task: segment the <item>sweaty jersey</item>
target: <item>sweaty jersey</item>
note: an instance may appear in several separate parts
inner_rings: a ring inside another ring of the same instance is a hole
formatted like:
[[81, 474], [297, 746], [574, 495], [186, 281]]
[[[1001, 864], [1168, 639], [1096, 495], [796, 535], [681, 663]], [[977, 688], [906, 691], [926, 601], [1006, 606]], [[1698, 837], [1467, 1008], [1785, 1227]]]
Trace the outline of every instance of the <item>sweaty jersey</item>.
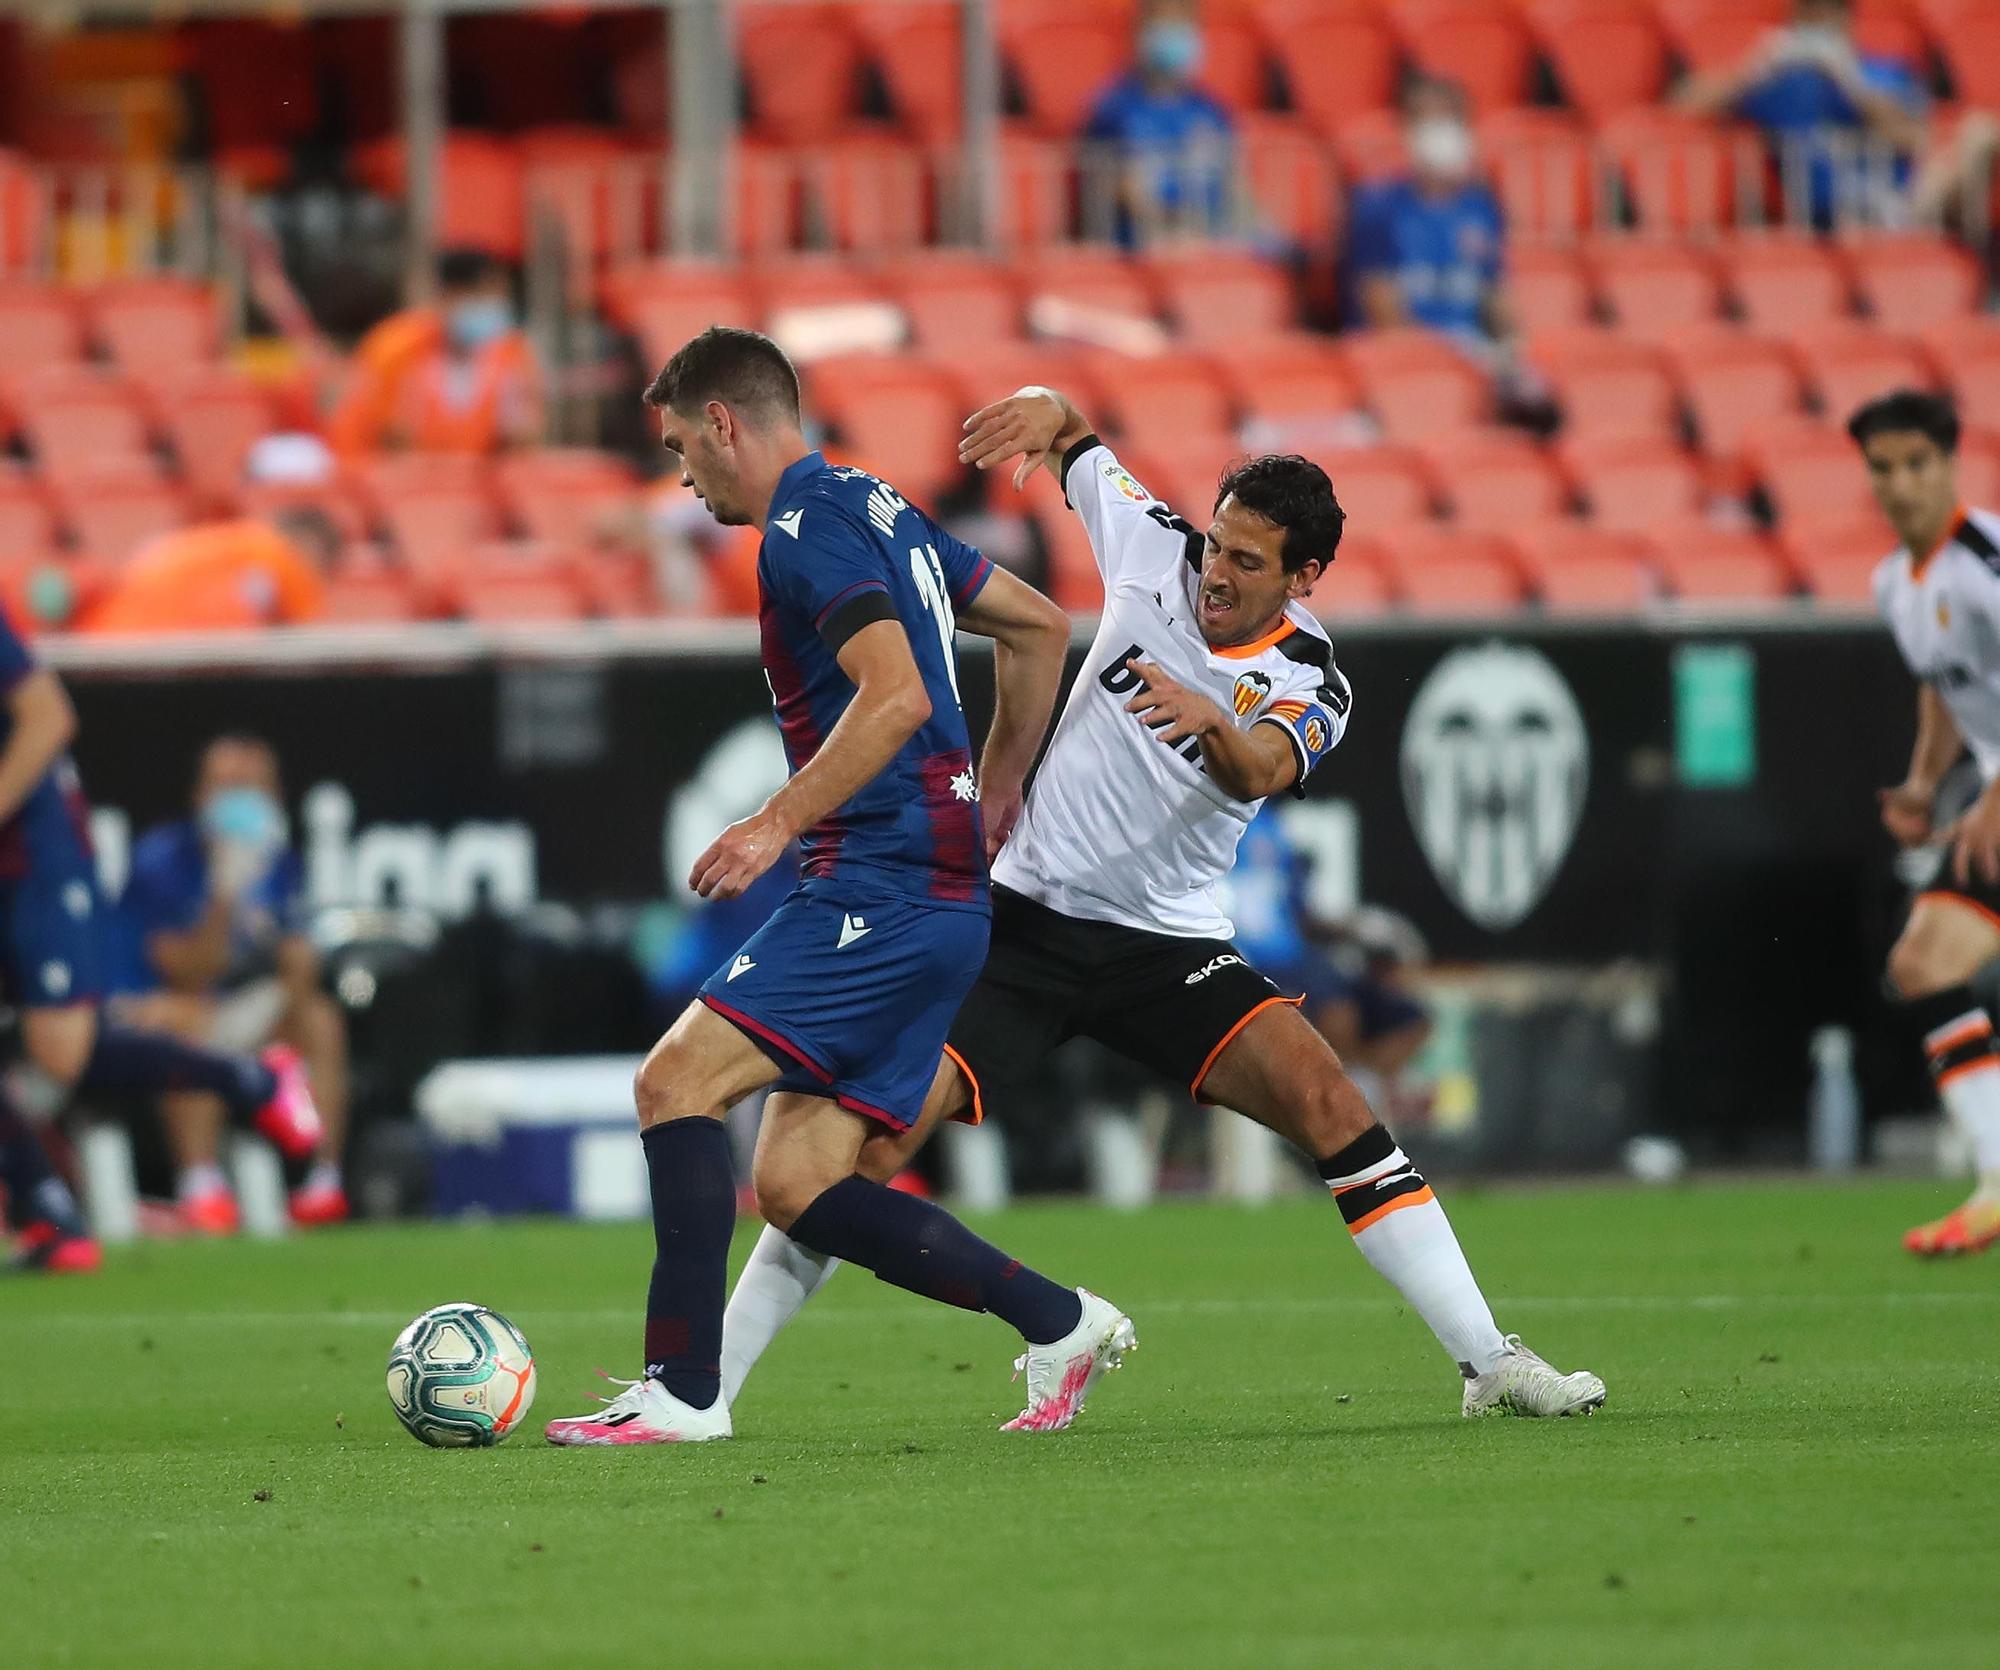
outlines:
[[1209, 778], [1194, 738], [1169, 746], [1125, 707], [1141, 683], [1126, 661], [1149, 660], [1182, 684], [1212, 697], [1243, 726], [1279, 725], [1295, 750], [1300, 784], [1340, 739], [1351, 707], [1350, 689], [1333, 662], [1329, 639], [1307, 610], [1292, 603], [1277, 628], [1254, 643], [1211, 649], [1195, 621], [1203, 536], [1142, 488], [1093, 435], [1071, 449], [1061, 464], [1065, 497], [1083, 521], [1104, 577], [1106, 600], [1098, 633], [1074, 684], [1020, 820], [994, 867], [994, 881], [1065, 915], [1184, 937], [1229, 938], [1233, 927], [1217, 900], [1217, 885], [1232, 866], [1241, 835], [1264, 802], [1235, 800]]
[[[89, 861], [88, 810], [74, 765], [67, 754], [59, 756], [28, 793], [14, 813], [0, 823], [0, 882], [19, 879], [33, 870], [87, 870]], [[34, 656], [4, 614], [0, 611], [0, 695], [8, 695], [37, 668]], [[0, 709], [0, 747], [11, 737], [12, 719]]]
[[795, 773], [816, 754], [857, 693], [836, 657], [849, 638], [877, 620], [901, 623], [931, 702], [932, 714], [877, 777], [803, 836], [801, 872], [804, 880], [867, 884], [901, 898], [987, 911], [984, 847], [968, 733], [957, 689], [954, 611], [974, 600], [993, 570], [988, 559], [949, 535], [885, 483], [859, 469], [830, 467], [816, 451], [786, 469], [771, 500], [758, 565], [762, 657], [790, 767]]
[[1880, 563], [1874, 577], [1875, 600], [1913, 674], [1939, 694], [1986, 781], [2000, 775], [2000, 517], [1984, 511], [1962, 511], [1942, 546], [1919, 562], [1903, 547]]

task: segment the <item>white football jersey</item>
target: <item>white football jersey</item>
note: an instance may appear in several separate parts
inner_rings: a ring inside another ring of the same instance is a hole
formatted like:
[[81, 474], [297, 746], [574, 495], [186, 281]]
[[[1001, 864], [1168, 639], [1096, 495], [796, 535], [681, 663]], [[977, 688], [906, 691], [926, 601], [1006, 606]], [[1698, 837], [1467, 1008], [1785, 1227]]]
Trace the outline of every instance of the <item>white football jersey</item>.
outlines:
[[1874, 576], [1875, 600], [1912, 672], [1940, 695], [1986, 781], [2000, 775], [2000, 518], [1986, 511], [1966, 511], [1940, 548], [1919, 562], [1903, 547], [1881, 562]]
[[1274, 632], [1239, 648], [1211, 649], [1198, 628], [1195, 608], [1204, 536], [1140, 486], [1106, 447], [1091, 437], [1067, 454], [1061, 466], [1065, 496], [1084, 523], [1104, 579], [1106, 598], [1099, 630], [1071, 691], [1021, 818], [993, 868], [994, 881], [1065, 915], [1184, 937], [1227, 938], [1234, 931], [1215, 894], [1261, 801], [1234, 800], [1210, 779], [1194, 739], [1169, 746], [1125, 707], [1141, 683], [1126, 661], [1150, 660], [1179, 682], [1212, 697], [1244, 727], [1271, 722], [1283, 728], [1297, 754], [1300, 784], [1342, 736], [1352, 703], [1348, 685], [1333, 663], [1329, 639], [1308, 611], [1294, 602]]

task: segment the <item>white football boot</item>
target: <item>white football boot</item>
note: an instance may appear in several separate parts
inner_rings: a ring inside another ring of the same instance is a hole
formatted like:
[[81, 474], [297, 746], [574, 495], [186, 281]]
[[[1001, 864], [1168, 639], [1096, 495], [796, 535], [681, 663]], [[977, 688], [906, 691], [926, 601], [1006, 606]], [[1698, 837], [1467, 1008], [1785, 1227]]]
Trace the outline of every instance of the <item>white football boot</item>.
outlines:
[[1015, 1361], [1016, 1379], [1024, 1372], [1027, 1378], [1027, 1408], [1001, 1428], [1005, 1431], [1050, 1432], [1068, 1428], [1080, 1412], [1093, 1386], [1106, 1370], [1120, 1367], [1125, 1353], [1137, 1348], [1133, 1322], [1106, 1300], [1079, 1287], [1082, 1314], [1076, 1328], [1057, 1342], [1031, 1346]]
[[1496, 1413], [1539, 1418], [1595, 1413], [1606, 1402], [1606, 1387], [1599, 1377], [1584, 1370], [1564, 1375], [1522, 1343], [1518, 1334], [1505, 1337], [1505, 1354], [1490, 1371], [1465, 1380], [1461, 1413], [1467, 1419]]
[[647, 1378], [628, 1382], [605, 1376], [626, 1389], [615, 1397], [598, 1400], [606, 1406], [596, 1414], [552, 1420], [544, 1430], [548, 1443], [565, 1446], [597, 1446], [701, 1442], [731, 1438], [732, 1426], [727, 1403], [720, 1395], [709, 1409], [696, 1409], [671, 1394], [660, 1382]]

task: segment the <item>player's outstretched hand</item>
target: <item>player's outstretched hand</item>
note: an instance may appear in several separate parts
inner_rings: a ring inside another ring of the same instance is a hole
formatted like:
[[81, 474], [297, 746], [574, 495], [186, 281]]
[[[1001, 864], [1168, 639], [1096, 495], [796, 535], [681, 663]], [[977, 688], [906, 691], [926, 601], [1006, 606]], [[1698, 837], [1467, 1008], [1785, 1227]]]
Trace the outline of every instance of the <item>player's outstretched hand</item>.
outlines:
[[1888, 833], [1902, 846], [1909, 847], [1923, 844], [1932, 834], [1932, 794], [1918, 786], [1905, 782], [1894, 787], [1881, 790], [1878, 795], [1881, 819]]
[[1017, 456], [1022, 459], [1013, 476], [1013, 487], [1021, 489], [1037, 467], [1044, 464], [1067, 419], [1066, 403], [1050, 391], [1016, 394], [978, 410], [963, 423], [965, 433], [959, 445], [959, 460], [984, 471]]
[[727, 827], [696, 861], [689, 876], [689, 886], [704, 899], [729, 900], [740, 896], [777, 862], [791, 839], [791, 832], [766, 808]]
[[1142, 679], [1143, 687], [1125, 706], [1134, 713], [1165, 742], [1171, 744], [1205, 733], [1230, 722], [1213, 700], [1176, 682], [1155, 664], [1132, 657], [1125, 665]]
[[1990, 886], [2000, 886], [2000, 801], [1988, 794], [1983, 796], [1946, 832], [1952, 842], [1952, 872], [1960, 887], [1971, 886], [1976, 878]]

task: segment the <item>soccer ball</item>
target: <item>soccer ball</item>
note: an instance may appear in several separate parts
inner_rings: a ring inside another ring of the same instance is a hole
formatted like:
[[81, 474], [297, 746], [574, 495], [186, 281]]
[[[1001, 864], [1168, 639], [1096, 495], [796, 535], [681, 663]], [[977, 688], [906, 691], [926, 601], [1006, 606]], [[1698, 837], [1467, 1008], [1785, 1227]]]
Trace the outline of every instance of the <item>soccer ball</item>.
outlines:
[[523, 1335], [504, 1317], [484, 1307], [464, 1302], [440, 1305], [415, 1318], [396, 1338], [387, 1365], [387, 1390], [396, 1414], [413, 1436], [432, 1447], [489, 1447], [500, 1443], [527, 1416], [534, 1398], [536, 1379], [532, 1353]]

